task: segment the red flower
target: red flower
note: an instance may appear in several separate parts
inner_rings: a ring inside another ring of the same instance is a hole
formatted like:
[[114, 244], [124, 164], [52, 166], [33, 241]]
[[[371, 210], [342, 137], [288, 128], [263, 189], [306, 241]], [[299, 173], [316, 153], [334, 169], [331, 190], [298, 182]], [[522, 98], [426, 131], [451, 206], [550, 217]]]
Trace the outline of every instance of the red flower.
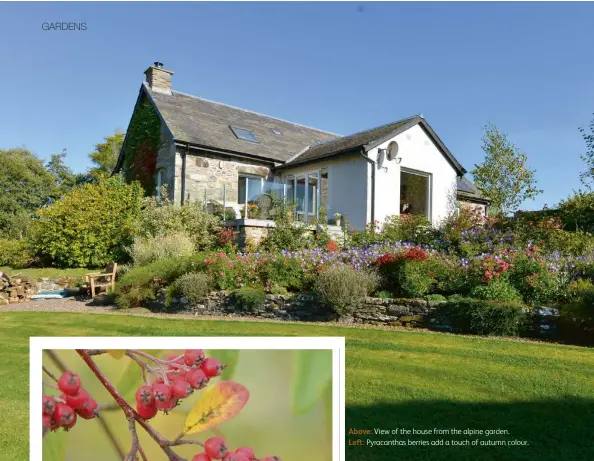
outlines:
[[334, 240], [330, 240], [326, 246], [327, 250], [330, 252], [335, 252], [339, 250], [339, 248], [335, 241]]

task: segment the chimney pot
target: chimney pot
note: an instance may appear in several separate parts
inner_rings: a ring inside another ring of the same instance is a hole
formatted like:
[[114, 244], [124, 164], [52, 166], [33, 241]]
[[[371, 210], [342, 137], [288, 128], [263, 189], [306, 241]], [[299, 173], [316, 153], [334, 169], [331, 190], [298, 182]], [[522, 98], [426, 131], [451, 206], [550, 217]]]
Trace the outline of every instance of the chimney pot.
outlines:
[[163, 63], [158, 62], [154, 62], [154, 67], [161, 68], [163, 67]]

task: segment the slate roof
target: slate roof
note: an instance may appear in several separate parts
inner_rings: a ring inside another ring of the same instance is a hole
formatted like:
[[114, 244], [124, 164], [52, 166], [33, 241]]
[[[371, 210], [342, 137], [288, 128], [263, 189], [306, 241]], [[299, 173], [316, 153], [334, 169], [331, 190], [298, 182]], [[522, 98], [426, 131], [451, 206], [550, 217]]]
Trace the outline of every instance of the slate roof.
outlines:
[[[215, 149], [232, 154], [246, 155], [280, 164], [280, 168], [305, 164], [349, 152], [365, 152], [412, 127], [419, 124], [434, 141], [443, 154], [460, 176], [466, 172], [422, 116], [414, 116], [347, 136], [342, 136], [302, 125], [175, 91], [170, 95], [154, 91], [144, 82], [141, 90], [151, 99], [175, 141], [189, 144], [195, 147]], [[243, 128], [252, 131], [258, 142], [252, 142], [237, 138], [231, 127]], [[116, 168], [116, 172], [121, 166], [121, 157]], [[281, 135], [275, 134], [273, 130], [281, 131]]]
[[483, 196], [478, 189], [470, 180], [465, 177], [458, 177], [457, 180], [457, 191], [459, 197], [486, 203], [489, 200]]
[[463, 167], [455, 158], [427, 122], [422, 116], [413, 116], [401, 120], [347, 136], [328, 141], [311, 147], [303, 153], [283, 164], [280, 168], [286, 168], [315, 161], [344, 153], [353, 152], [366, 152], [418, 124], [423, 128], [428, 135], [432, 139], [443, 154], [460, 176], [467, 172]]
[[283, 167], [297, 165], [329, 157], [344, 152], [354, 151], [374, 142], [396, 131], [419, 117], [410, 117], [395, 122], [340, 138], [334, 139], [312, 146], [306, 151], [300, 155], [286, 163]]
[[[293, 157], [308, 146], [315, 144], [316, 140], [336, 139], [338, 135], [219, 103], [175, 91], [168, 95], [153, 91], [145, 82], [144, 88], [154, 103], [176, 141], [238, 153], [245, 154], [278, 162], [284, 162]], [[250, 130], [255, 134], [258, 142], [253, 142], [237, 139], [229, 125]], [[283, 135], [273, 134], [272, 129], [279, 130]]]

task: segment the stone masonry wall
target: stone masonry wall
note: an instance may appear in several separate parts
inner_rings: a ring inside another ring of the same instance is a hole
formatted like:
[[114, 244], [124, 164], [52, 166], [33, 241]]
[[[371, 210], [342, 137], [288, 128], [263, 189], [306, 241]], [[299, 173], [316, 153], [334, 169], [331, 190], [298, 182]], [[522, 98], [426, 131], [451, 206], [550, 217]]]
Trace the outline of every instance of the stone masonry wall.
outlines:
[[[186, 159], [185, 184], [185, 196], [191, 201], [204, 202], [205, 198], [209, 200], [215, 200], [222, 203], [223, 199], [223, 185], [227, 186], [226, 198], [228, 202], [238, 202], [238, 181], [240, 173], [258, 176], [271, 180], [269, 167], [265, 163], [260, 164], [228, 159], [204, 152], [199, 155], [188, 155]], [[179, 174], [181, 179], [181, 164]]]
[[[229, 291], [212, 292], [202, 303], [191, 305], [186, 298], [174, 298], [171, 310], [189, 312], [199, 315], [216, 315], [253, 316], [272, 319], [302, 321], [327, 321], [336, 320], [336, 315], [328, 309], [318, 303], [312, 294], [304, 293], [296, 295], [267, 295], [264, 305], [255, 312], [243, 312], [239, 306], [235, 305]], [[448, 319], [440, 318], [436, 315], [436, 307], [440, 305], [441, 301], [427, 301], [423, 299], [384, 299], [368, 297], [351, 317], [340, 319], [340, 323], [381, 325], [390, 326], [419, 327], [448, 332], [457, 332]], [[536, 308], [530, 318], [531, 322], [529, 332], [531, 337], [547, 339], [554, 337], [554, 332], [559, 313], [556, 309], [544, 308]], [[165, 309], [163, 292], [152, 307], [158, 310]]]

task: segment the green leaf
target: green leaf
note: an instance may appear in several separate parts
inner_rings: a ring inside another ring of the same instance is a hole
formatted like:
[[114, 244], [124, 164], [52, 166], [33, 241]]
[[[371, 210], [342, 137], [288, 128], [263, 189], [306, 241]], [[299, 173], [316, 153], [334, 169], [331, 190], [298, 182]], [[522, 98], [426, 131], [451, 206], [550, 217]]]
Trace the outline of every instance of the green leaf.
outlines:
[[240, 350], [211, 350], [206, 353], [207, 358], [211, 356], [219, 360], [222, 364], [226, 365], [221, 375], [220, 380], [229, 380], [233, 377], [238, 362]]
[[293, 412], [296, 414], [303, 414], [309, 411], [320, 399], [325, 388], [332, 379], [332, 358], [331, 351], [327, 350], [296, 350], [293, 354], [294, 358], [293, 381], [292, 391], [293, 393]]
[[48, 432], [44, 438], [42, 444], [42, 457], [43, 461], [65, 461], [67, 446], [66, 444], [68, 433], [61, 429], [60, 429], [55, 432]]

